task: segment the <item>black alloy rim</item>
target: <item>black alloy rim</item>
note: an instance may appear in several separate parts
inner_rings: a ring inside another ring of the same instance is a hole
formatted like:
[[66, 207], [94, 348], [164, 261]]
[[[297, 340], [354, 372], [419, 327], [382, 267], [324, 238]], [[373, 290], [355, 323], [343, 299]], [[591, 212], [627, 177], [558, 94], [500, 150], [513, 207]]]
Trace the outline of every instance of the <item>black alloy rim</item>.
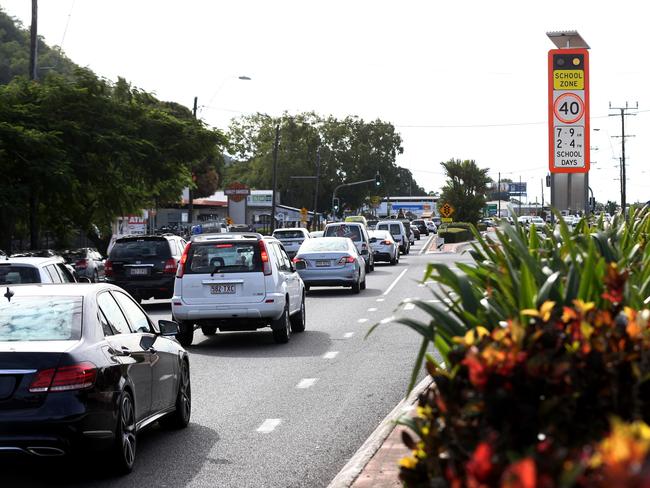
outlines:
[[135, 460], [136, 446], [135, 423], [133, 403], [130, 396], [127, 393], [123, 398], [120, 409], [121, 423], [122, 451], [124, 460], [128, 466], [132, 466]]
[[189, 372], [187, 365], [183, 363], [181, 374], [180, 395], [180, 403], [179, 407], [181, 410], [182, 417], [185, 422], [189, 420], [191, 409], [191, 390]]

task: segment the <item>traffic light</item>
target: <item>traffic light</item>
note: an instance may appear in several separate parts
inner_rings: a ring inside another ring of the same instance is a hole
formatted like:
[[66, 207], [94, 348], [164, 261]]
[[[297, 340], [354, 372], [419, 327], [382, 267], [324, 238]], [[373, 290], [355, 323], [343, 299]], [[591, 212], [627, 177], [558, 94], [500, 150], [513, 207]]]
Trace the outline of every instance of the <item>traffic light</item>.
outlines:
[[549, 174], [547, 175], [546, 176], [546, 187], [551, 187], [551, 175]]
[[378, 172], [375, 176], [375, 184], [376, 186], [380, 186], [381, 184], [381, 176]]
[[333, 198], [333, 208], [334, 212], [338, 212], [340, 203], [338, 197], [334, 197], [336, 198]]

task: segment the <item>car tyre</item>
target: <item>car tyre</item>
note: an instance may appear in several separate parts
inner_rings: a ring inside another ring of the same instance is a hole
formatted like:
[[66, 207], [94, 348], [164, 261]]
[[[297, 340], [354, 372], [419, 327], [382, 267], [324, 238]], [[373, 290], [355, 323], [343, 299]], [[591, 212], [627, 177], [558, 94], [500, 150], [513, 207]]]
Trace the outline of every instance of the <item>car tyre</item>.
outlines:
[[159, 423], [165, 428], [176, 429], [181, 429], [187, 427], [189, 423], [191, 415], [191, 386], [189, 369], [189, 365], [186, 361], [182, 361], [179, 382], [179, 388], [175, 404], [175, 411], [160, 419]]
[[370, 272], [373, 272], [375, 268], [375, 264], [374, 257], [370, 259], [372, 260], [372, 261], [370, 265]]
[[304, 294], [301, 302], [301, 306], [300, 310], [291, 317], [291, 332], [296, 333], [304, 332], [306, 324], [306, 316], [305, 299]]
[[360, 282], [358, 279], [352, 286], [352, 293], [355, 294], [359, 294], [361, 289]]
[[273, 337], [275, 342], [279, 344], [284, 344], [289, 342], [291, 331], [291, 326], [289, 314], [289, 306], [288, 301], [285, 306], [284, 310], [281, 316], [277, 319], [273, 321], [272, 326]]
[[206, 336], [211, 336], [216, 334], [217, 328], [216, 326], [203, 326], [201, 327], [202, 333]]
[[398, 263], [399, 253], [398, 251], [395, 256], [392, 259], [391, 257], [390, 264], [392, 265], [396, 265]]
[[95, 270], [93, 274], [92, 281], [94, 283], [95, 283], [99, 282], [99, 278], [97, 270]]
[[366, 288], [366, 279], [364, 276], [364, 280], [361, 282], [360, 286], [360, 290], [365, 290]]
[[176, 337], [178, 341], [183, 347], [187, 347], [191, 345], [193, 340], [194, 332], [194, 324], [190, 322], [184, 321], [179, 321], [179, 331]]
[[121, 393], [118, 405], [118, 421], [115, 442], [112, 451], [112, 459], [114, 467], [120, 474], [126, 474], [131, 472], [135, 463], [137, 443], [136, 432], [135, 409], [133, 398], [130, 392], [126, 390]]

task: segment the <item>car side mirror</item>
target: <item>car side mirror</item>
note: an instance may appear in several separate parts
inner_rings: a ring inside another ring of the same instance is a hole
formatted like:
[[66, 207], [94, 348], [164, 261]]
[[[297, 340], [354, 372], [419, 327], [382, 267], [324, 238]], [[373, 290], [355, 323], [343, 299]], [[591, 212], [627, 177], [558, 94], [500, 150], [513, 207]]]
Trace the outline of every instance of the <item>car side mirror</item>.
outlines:
[[179, 331], [179, 326], [176, 322], [168, 320], [159, 320], [158, 325], [160, 331], [160, 335], [165, 337], [178, 335]]

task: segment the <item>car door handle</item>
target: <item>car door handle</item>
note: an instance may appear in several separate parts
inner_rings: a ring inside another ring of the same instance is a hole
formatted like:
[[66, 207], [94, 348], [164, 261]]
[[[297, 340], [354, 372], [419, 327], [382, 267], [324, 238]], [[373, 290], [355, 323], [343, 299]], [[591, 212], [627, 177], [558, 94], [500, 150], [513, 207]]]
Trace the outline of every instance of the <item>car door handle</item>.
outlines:
[[121, 346], [120, 350], [118, 350], [112, 347], [109, 348], [109, 353], [116, 356], [129, 356], [131, 355], [131, 351], [128, 347], [124, 346]]

